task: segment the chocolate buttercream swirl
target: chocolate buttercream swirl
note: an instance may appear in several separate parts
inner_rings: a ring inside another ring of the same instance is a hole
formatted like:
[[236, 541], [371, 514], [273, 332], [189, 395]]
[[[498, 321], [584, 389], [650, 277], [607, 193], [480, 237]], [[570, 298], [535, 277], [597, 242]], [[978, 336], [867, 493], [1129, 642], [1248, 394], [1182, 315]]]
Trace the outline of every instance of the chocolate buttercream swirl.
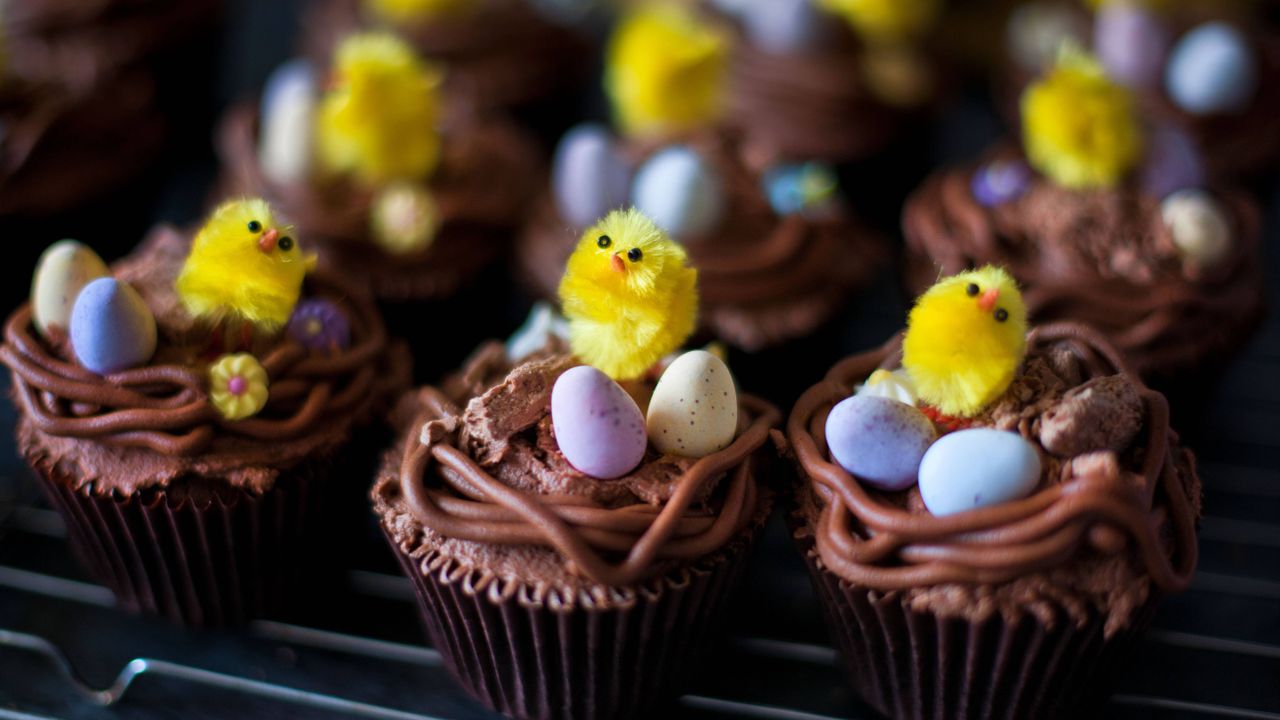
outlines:
[[[1231, 227], [1232, 251], [1210, 268], [1183, 262], [1161, 216], [1159, 200], [1127, 187], [1111, 190], [1071, 191], [1036, 175], [1027, 191], [1017, 198], [990, 208], [978, 202], [971, 189], [973, 175], [982, 165], [937, 173], [908, 199], [902, 218], [907, 251], [906, 285], [913, 294], [926, 289], [940, 277], [989, 263], [1006, 267], [1020, 282], [1032, 322], [1079, 321], [1102, 330], [1144, 377], [1164, 377], [1226, 360], [1260, 322], [1263, 306], [1258, 245], [1259, 221], [1256, 205], [1241, 192], [1216, 192]], [[991, 156], [1008, 160], [1014, 153], [1002, 149]]]
[[[870, 490], [829, 458], [823, 432], [828, 411], [876, 368], [895, 364], [900, 356], [900, 336], [874, 351], [850, 357], [834, 366], [825, 379], [803, 394], [790, 415], [786, 433], [821, 508], [813, 529], [817, 552], [826, 567], [852, 584], [880, 591], [897, 591], [948, 584], [993, 585], [1068, 565], [1090, 551], [1112, 556], [1129, 547], [1154, 584], [1167, 591], [1186, 589], [1198, 559], [1195, 532], [1199, 485], [1189, 453], [1179, 449], [1169, 424], [1167, 403], [1161, 395], [1144, 387], [1109, 344], [1097, 333], [1080, 325], [1060, 324], [1039, 327], [1029, 335], [1029, 360], [1048, 357], [1057, 348], [1067, 348], [1080, 364], [1086, 379], [1118, 374], [1135, 387], [1145, 415], [1144, 432], [1110, 462], [1087, 454], [1048, 463], [1038, 491], [1023, 499], [937, 518], [922, 508], [906, 509], [889, 494]], [[1036, 421], [1023, 406], [1010, 427], [1039, 447], [1034, 429]], [[978, 417], [976, 425], [991, 425], [991, 417]]]
[[226, 194], [260, 194], [274, 203], [320, 249], [322, 262], [370, 287], [380, 299], [399, 300], [443, 297], [452, 293], [496, 259], [508, 240], [510, 229], [522, 221], [542, 165], [536, 149], [522, 133], [504, 121], [490, 120], [445, 131], [441, 162], [427, 183], [436, 204], [441, 224], [435, 238], [424, 252], [395, 256], [382, 251], [370, 236], [369, 213], [374, 194], [370, 189], [336, 178], [327, 180], [318, 178], [287, 184], [272, 182], [260, 171], [257, 149], [257, 108], [246, 103], [229, 111], [218, 134]]
[[[379, 484], [374, 497], [400, 493], [412, 516], [424, 527], [447, 538], [496, 545], [535, 546], [555, 550], [575, 573], [601, 585], [624, 586], [637, 583], [659, 571], [661, 561], [698, 559], [724, 546], [756, 517], [761, 501], [755, 453], [764, 446], [781, 414], [765, 401], [740, 395], [740, 432], [730, 446], [695, 461], [651, 456], [632, 476], [658, 464], [676, 462], [684, 469], [671, 479], [660, 503], [646, 502], [626, 493], [611, 503], [595, 495], [519, 488], [496, 476], [503, 454], [495, 461], [467, 445], [479, 398], [472, 400], [465, 412], [434, 387], [419, 393], [425, 410], [409, 430], [409, 446], [402, 459], [397, 482]], [[528, 409], [531, 421], [540, 422], [549, 416], [550, 375]], [[624, 483], [628, 480], [601, 481], [583, 477], [584, 482], [602, 485]], [[564, 356], [556, 369], [561, 372], [574, 364]], [[558, 455], [558, 450], [539, 444], [539, 451]], [[727, 474], [727, 488], [715, 488]]]
[[[778, 215], [771, 208], [761, 186], [761, 168], [753, 168], [742, 152], [739, 134], [722, 130], [701, 133], [682, 139], [712, 166], [723, 183], [727, 201], [722, 223], [704, 236], [685, 240], [691, 264], [699, 270], [700, 324], [721, 338], [746, 350], [756, 350], [811, 333], [834, 315], [854, 289], [867, 284], [889, 255], [882, 238], [858, 224], [842, 206], [823, 213]], [[538, 204], [520, 244], [519, 257], [536, 290], [553, 298], [567, 259], [581, 234], [560, 217], [549, 194]], [[625, 148], [635, 167], [664, 146], [648, 141]]]

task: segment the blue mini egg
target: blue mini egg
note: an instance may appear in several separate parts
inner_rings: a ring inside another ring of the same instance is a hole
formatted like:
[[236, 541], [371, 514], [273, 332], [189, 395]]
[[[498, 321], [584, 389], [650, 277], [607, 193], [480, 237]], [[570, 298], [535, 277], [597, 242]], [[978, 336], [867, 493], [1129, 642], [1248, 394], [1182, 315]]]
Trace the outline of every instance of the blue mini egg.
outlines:
[[817, 163], [805, 163], [797, 165], [784, 165], [773, 168], [763, 175], [762, 182], [765, 193], [775, 213], [782, 215], [798, 213], [816, 208], [823, 205], [834, 197], [839, 182], [834, 171], [827, 166]]
[[706, 234], [720, 223], [725, 209], [725, 199], [722, 181], [711, 167], [691, 148], [680, 144], [663, 149], [648, 159], [637, 171], [632, 188], [632, 204], [652, 219], [655, 223], [678, 239], [685, 240]]
[[1166, 91], [1172, 100], [1186, 112], [1201, 115], [1236, 112], [1246, 109], [1257, 91], [1258, 77], [1255, 54], [1242, 34], [1234, 27], [1224, 22], [1211, 22], [1199, 26], [1182, 37], [1173, 48], [1165, 72]]
[[154, 316], [139, 294], [128, 284], [110, 276], [91, 281], [80, 291], [72, 310], [69, 329], [72, 346], [76, 357], [82, 366], [96, 373], [104, 375], [136, 367], [149, 361], [155, 351], [157, 342], [157, 329]]
[[575, 127], [565, 134], [558, 145], [553, 162], [553, 189], [555, 202], [562, 217], [579, 227], [589, 226], [609, 212], [626, 204], [630, 175], [628, 165], [615, 146], [614, 138], [605, 127], [597, 124], [583, 124]]
[[825, 35], [826, 26], [824, 14], [816, 8], [813, 0], [769, 0], [748, 3], [742, 12], [741, 19], [746, 33], [751, 42], [768, 52], [782, 54], [802, 51], [818, 44]]
[[1026, 497], [1035, 489], [1040, 480], [1041, 464], [1037, 450], [1018, 433], [989, 428], [973, 428], [953, 432], [940, 438], [928, 450], [919, 464], [919, 491], [926, 507], [933, 515], [942, 516], [994, 505]]
[[1125, 2], [1105, 3], [1097, 12], [1094, 30], [1094, 49], [1100, 61], [1114, 79], [1133, 88], [1158, 87], [1169, 41], [1168, 33], [1155, 15], [1146, 8]]
[[921, 460], [936, 437], [936, 429], [930, 420], [915, 407], [893, 399], [871, 395], [856, 395], [842, 401], [833, 407], [827, 418], [825, 428], [826, 440], [834, 461], [865, 484], [881, 489], [894, 491], [905, 489], [915, 483]]

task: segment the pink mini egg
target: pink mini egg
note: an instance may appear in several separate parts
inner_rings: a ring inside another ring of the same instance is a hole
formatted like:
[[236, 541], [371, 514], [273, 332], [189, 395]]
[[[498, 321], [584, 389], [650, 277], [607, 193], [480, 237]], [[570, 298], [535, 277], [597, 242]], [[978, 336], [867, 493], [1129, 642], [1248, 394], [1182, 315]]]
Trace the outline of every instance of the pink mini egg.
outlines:
[[584, 474], [603, 479], [617, 478], [633, 470], [643, 458], [647, 447], [645, 419], [634, 399], [619, 385], [598, 369], [590, 366], [577, 366], [563, 373], [553, 386], [551, 398], [551, 414], [554, 432], [561, 452], [571, 465]]

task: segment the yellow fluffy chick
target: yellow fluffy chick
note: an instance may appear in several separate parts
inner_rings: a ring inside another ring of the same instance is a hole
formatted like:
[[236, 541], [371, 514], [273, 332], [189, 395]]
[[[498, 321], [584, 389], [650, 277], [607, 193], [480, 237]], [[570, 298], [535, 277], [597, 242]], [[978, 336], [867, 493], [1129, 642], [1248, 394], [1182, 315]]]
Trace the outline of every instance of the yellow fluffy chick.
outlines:
[[274, 332], [287, 323], [298, 300], [305, 274], [314, 264], [315, 258], [304, 256], [287, 228], [278, 224], [270, 207], [263, 199], [229, 200], [216, 209], [196, 236], [189, 255], [176, 281], [176, 288], [183, 305], [192, 316], [215, 324], [248, 325], [264, 332]]
[[329, 87], [321, 98], [316, 117], [316, 151], [321, 164], [330, 172], [349, 173], [367, 184], [378, 184], [394, 180], [418, 180], [430, 174], [438, 163], [441, 144], [439, 130], [441, 71], [420, 59], [409, 45], [391, 34], [368, 33], [350, 36], [336, 50]]
[[569, 338], [572, 349], [579, 358], [619, 381], [638, 377], [668, 353], [680, 347], [694, 329], [697, 312], [696, 270], [686, 265], [686, 252], [643, 214], [634, 208], [613, 211], [584, 233], [570, 258], [558, 291], [563, 311], [569, 322]]
[[1001, 396], [1011, 383], [1024, 356], [1027, 327], [1026, 310], [1020, 293], [1012, 277], [1003, 269], [988, 266], [942, 279], [921, 296], [910, 313], [903, 343], [903, 365], [915, 386], [919, 398], [945, 414], [957, 417], [972, 417]]

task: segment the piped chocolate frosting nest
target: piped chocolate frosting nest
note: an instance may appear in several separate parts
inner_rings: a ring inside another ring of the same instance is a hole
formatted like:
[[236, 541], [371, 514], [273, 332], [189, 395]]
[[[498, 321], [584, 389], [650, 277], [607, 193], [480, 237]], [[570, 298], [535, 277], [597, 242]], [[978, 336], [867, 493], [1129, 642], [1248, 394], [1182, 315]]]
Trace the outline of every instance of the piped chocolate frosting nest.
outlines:
[[397, 390], [408, 385], [408, 357], [390, 351], [381, 321], [369, 296], [323, 272], [313, 273], [304, 284], [303, 297], [328, 299], [346, 313], [351, 331], [350, 345], [330, 353], [314, 354], [284, 334], [256, 352], [271, 382], [266, 407], [253, 418], [227, 422], [211, 402], [202, 356], [204, 349], [192, 318], [182, 310], [173, 285], [191, 241], [171, 228], [157, 229], [134, 254], [114, 265], [114, 276], [130, 283], [155, 315], [161, 338], [155, 356], [148, 365], [99, 377], [71, 360], [65, 336], [50, 343], [36, 333], [29, 304], [8, 318], [0, 358], [12, 371], [15, 401], [21, 411], [17, 430], [19, 451], [34, 464], [58, 465], [76, 486], [104, 495], [114, 491], [125, 496], [142, 489], [166, 487], [175, 480], [208, 477], [258, 493], [270, 489], [279, 471], [332, 452], [348, 438], [354, 423], [366, 420]]
[[[428, 387], [406, 397], [399, 412], [415, 414], [402, 447], [389, 454], [371, 497], [388, 535], [426, 572], [446, 572], [451, 577], [470, 575], [475, 588], [498, 598], [518, 593], [523, 602], [541, 603], [551, 598], [553, 607], [604, 606], [626, 602], [643, 583], [677, 567], [709, 557], [764, 520], [772, 503], [760, 477], [770, 429], [780, 418], [777, 409], [751, 396], [740, 396], [739, 432], [730, 446], [698, 460], [649, 453], [635, 471], [614, 480], [598, 480], [578, 472], [559, 454], [550, 417], [550, 393], [557, 376], [580, 362], [565, 354], [545, 353], [512, 368], [499, 344], [482, 348], [464, 371], [443, 389]], [[476, 382], [497, 377], [497, 383], [460, 406], [456, 401]]]
[[521, 222], [542, 166], [536, 149], [516, 127], [495, 119], [444, 130], [441, 162], [427, 183], [439, 212], [439, 228], [433, 241], [423, 251], [400, 255], [386, 253], [372, 240], [369, 217], [373, 194], [367, 189], [341, 179], [314, 178], [289, 184], [274, 183], [261, 172], [257, 151], [258, 110], [250, 104], [233, 108], [223, 122], [219, 138], [226, 193], [260, 194], [272, 202], [309, 240], [319, 246], [321, 262], [371, 289], [378, 298], [394, 301], [428, 299], [449, 296], [496, 259], [508, 243], [511, 230]]
[[[985, 264], [1003, 265], [1019, 281], [1033, 324], [1072, 319], [1099, 328], [1145, 378], [1166, 377], [1218, 363], [1235, 352], [1258, 324], [1263, 308], [1258, 252], [1259, 219], [1256, 205], [1242, 193], [1221, 192], [1214, 195], [1226, 212], [1232, 245], [1226, 256], [1207, 268], [1183, 260], [1163, 219], [1159, 200], [1127, 186], [1111, 190], [1073, 191], [1035, 174], [1022, 195], [990, 207], [976, 200], [971, 183], [981, 165], [935, 173], [907, 202], [902, 216], [907, 250], [906, 286], [910, 292], [921, 292], [940, 277]], [[1009, 160], [1014, 154], [1001, 150], [992, 157]]]
[[800, 536], [809, 536], [821, 565], [855, 587], [902, 597], [912, 609], [978, 621], [999, 612], [1011, 622], [1028, 613], [1050, 627], [1064, 618], [1082, 625], [1093, 612], [1104, 616], [1108, 635], [1128, 625], [1156, 591], [1185, 590], [1196, 564], [1195, 524], [1199, 515], [1201, 487], [1190, 452], [1179, 447], [1163, 396], [1143, 386], [1101, 335], [1080, 325], [1060, 324], [1039, 327], [1029, 335], [1029, 353], [1020, 373], [1003, 397], [972, 420], [972, 425], [1017, 432], [1038, 450], [1043, 470], [1037, 490], [1023, 499], [937, 518], [926, 510], [916, 488], [894, 493], [869, 489], [828, 457], [823, 430], [828, 411], [877, 368], [898, 366], [901, 352], [899, 337], [878, 350], [846, 358], [800, 398], [789, 419], [788, 436], [806, 482], [799, 494]]
[[[711, 131], [682, 140], [710, 164], [724, 183], [726, 206], [722, 223], [702, 237], [681, 239], [698, 274], [700, 324], [712, 334], [743, 349], [756, 350], [810, 334], [836, 314], [852, 291], [867, 284], [887, 259], [888, 251], [881, 237], [860, 225], [843, 207], [821, 215], [790, 214], [780, 217], [771, 208], [761, 186], [761, 174], [743, 154], [740, 135], [729, 131]], [[520, 241], [518, 253], [525, 274], [537, 292], [554, 298], [567, 259], [582, 232], [560, 216], [549, 193], [538, 203]], [[650, 141], [627, 147], [633, 167], [662, 148]]]

